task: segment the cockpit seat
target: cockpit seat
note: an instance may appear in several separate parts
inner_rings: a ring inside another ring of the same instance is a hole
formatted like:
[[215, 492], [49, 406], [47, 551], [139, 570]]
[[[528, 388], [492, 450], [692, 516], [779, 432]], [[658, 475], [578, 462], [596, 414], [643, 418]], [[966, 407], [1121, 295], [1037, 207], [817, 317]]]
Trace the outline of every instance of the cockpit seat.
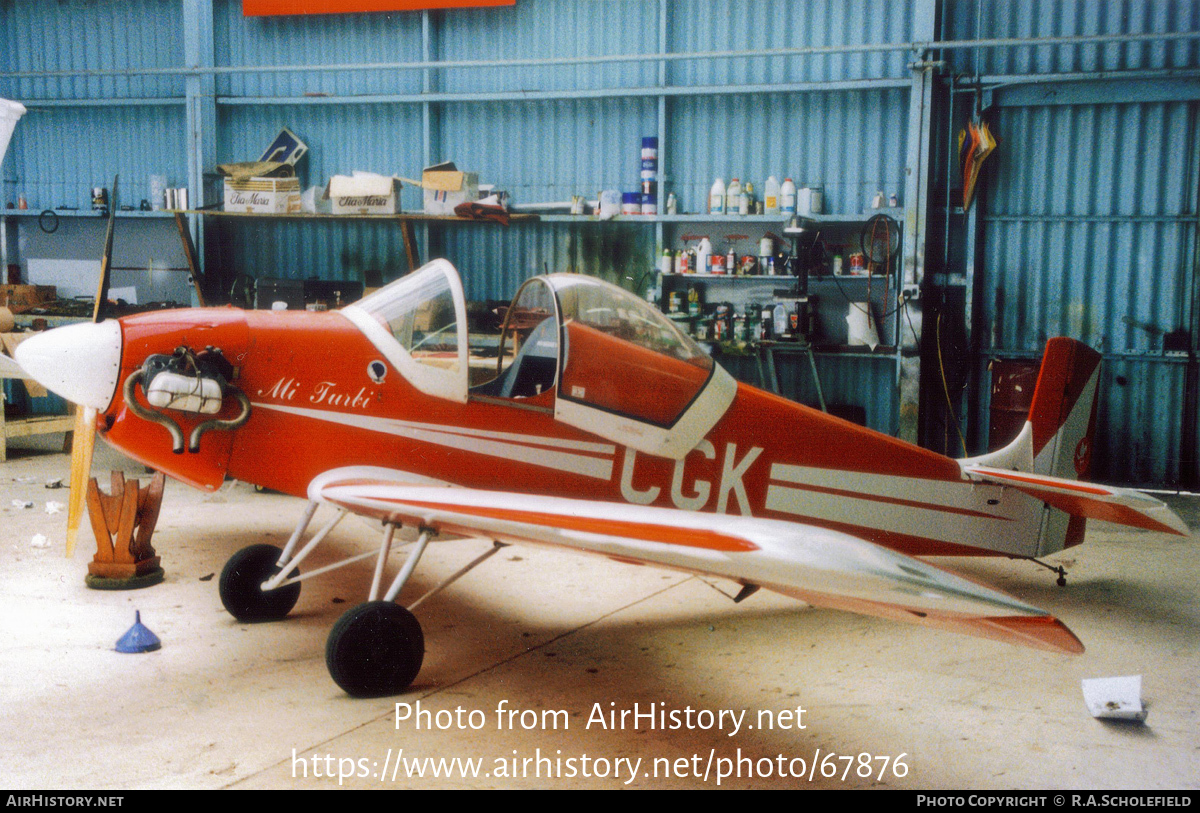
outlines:
[[558, 358], [558, 344], [555, 318], [549, 317], [544, 319], [531, 331], [512, 362], [502, 375], [493, 381], [474, 390], [476, 393], [509, 398], [532, 397], [553, 387], [555, 383]]

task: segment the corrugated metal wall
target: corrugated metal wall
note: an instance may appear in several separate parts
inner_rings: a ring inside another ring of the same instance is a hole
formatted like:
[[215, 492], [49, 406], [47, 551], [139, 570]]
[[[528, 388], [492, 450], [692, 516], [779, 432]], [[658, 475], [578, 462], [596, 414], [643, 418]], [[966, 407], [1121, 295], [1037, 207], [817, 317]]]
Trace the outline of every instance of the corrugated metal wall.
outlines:
[[[1194, 392], [1189, 396], [1187, 382], [1196, 339], [1197, 151], [1197, 104], [1195, 92], [1173, 92], [1149, 73], [1141, 85], [1086, 75], [1096, 71], [1151, 72], [1200, 66], [1200, 50], [1195, 39], [1160, 42], [1112, 42], [961, 50], [952, 55], [955, 65], [996, 91], [983, 99], [1000, 146], [982, 180], [976, 215], [981, 259], [974, 271], [979, 318], [975, 325], [980, 364], [992, 358], [1036, 358], [1049, 336], [1076, 336], [1106, 356], [1099, 411], [1100, 432], [1092, 475], [1108, 481], [1196, 485]], [[1087, 36], [1186, 32], [1200, 29], [1200, 5], [1180, 2], [1037, 2], [1018, 4], [991, 0], [946, 6], [956, 39]], [[988, 404], [985, 373], [977, 420], [984, 426]], [[1050, 83], [1054, 74], [1072, 74], [1075, 81]]]
[[[914, 165], [913, 49], [886, 46], [931, 37], [921, 29], [928, 2], [877, 0], [607, 0], [520, 0], [515, 7], [443, 12], [245, 19], [238, 0], [63, 0], [48, 4], [0, 0], [0, 95], [30, 104], [3, 168], [3, 198], [26, 194], [32, 207], [87, 204], [87, 190], [120, 172], [127, 199], [140, 200], [152, 174], [166, 174], [171, 186], [197, 182], [188, 152], [196, 141], [214, 163], [255, 158], [282, 125], [290, 127], [311, 146], [301, 172], [308, 186], [356, 169], [412, 176], [428, 161], [453, 159], [524, 201], [562, 200], [608, 188], [636, 188], [640, 137], [659, 134], [664, 182], [686, 212], [701, 210], [713, 178], [785, 176], [824, 187], [827, 211], [858, 215], [876, 191], [901, 194], [928, 168]], [[1167, 337], [1196, 349], [1197, 100], [1178, 88], [1200, 64], [1200, 40], [1170, 36], [1200, 30], [1200, 3], [1181, 0], [970, 0], [940, 4], [943, 41], [1152, 33], [1158, 41], [1030, 44], [934, 50], [960, 89], [981, 80], [1002, 144], [986, 172], [970, 218], [947, 213], [955, 231], [974, 227], [971, 248], [954, 250], [941, 273], [966, 276], [973, 339], [963, 365], [982, 371], [992, 357], [1033, 358], [1050, 335], [1078, 335], [1108, 358], [1101, 415], [1106, 432], [1096, 457], [1101, 476], [1118, 481], [1173, 483], [1186, 477], [1197, 434], [1194, 360], [1166, 353]], [[457, 262], [475, 299], [504, 298], [526, 277], [544, 270], [584, 270], [634, 285], [651, 262], [663, 227], [542, 224], [505, 229], [489, 225], [420, 229], [422, 245]], [[206, 219], [207, 264], [225, 274], [353, 279], [377, 272], [388, 279], [407, 268], [399, 229], [374, 223], [236, 223]], [[897, 369], [892, 359], [819, 358], [829, 399], [863, 406], [871, 426], [891, 432], [898, 426]], [[806, 365], [788, 363], [779, 370], [784, 393], [814, 401]], [[986, 371], [969, 420], [987, 427]], [[757, 50], [764, 55], [676, 60], [681, 53]], [[664, 57], [561, 65], [544, 60], [632, 55]], [[183, 73], [188, 51], [214, 69], [194, 80]], [[1185, 72], [1165, 91], [1157, 83], [1165, 71]], [[501, 64], [422, 67], [423, 60]], [[935, 163], [953, 162], [953, 146], [943, 142]], [[419, 208], [416, 190], [404, 190], [405, 208]], [[352, 66], [381, 63], [408, 65], [359, 71]]]

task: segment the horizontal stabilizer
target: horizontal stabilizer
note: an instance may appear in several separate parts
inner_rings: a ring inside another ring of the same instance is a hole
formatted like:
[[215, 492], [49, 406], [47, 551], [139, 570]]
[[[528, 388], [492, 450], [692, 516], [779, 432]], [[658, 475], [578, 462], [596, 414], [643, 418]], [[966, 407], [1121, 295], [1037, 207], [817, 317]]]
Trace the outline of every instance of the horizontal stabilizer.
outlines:
[[533, 543], [578, 549], [615, 558], [722, 577], [744, 584], [758, 585], [818, 605], [1069, 653], [1082, 652], [1080, 642], [1056, 619], [1018, 599], [852, 535], [819, 527], [751, 517], [704, 514], [665, 508], [412, 484], [402, 471], [388, 477], [363, 477], [361, 468], [325, 473], [310, 487], [309, 496], [382, 521], [417, 525], [448, 533], [479, 536], [502, 542]]
[[1185, 535], [1191, 534], [1189, 528], [1165, 503], [1135, 490], [1072, 480], [1026, 472], [1020, 472], [974, 465], [965, 465], [962, 470], [971, 479], [977, 482], [1009, 486], [1038, 499], [1057, 509], [1072, 515], [1156, 531]]

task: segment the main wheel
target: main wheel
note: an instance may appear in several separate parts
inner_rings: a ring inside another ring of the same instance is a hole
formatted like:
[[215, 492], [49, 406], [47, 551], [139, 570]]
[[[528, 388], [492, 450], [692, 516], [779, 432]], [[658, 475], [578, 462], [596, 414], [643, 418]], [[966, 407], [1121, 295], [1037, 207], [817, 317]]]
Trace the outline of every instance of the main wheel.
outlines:
[[[262, 583], [281, 570], [277, 565], [281, 550], [267, 543], [247, 546], [230, 557], [222, 572], [219, 583], [219, 594], [224, 606], [239, 622], [257, 622], [279, 620], [286, 616], [295, 605], [300, 594], [301, 586], [298, 582], [268, 591], [261, 590]], [[294, 568], [288, 577], [296, 577], [300, 572]]]
[[424, 638], [419, 622], [409, 610], [392, 602], [372, 601], [357, 606], [346, 612], [333, 627], [327, 640], [326, 653], [327, 668], [335, 683], [350, 695], [356, 697], [378, 697], [397, 694], [409, 687], [421, 668], [424, 652]]

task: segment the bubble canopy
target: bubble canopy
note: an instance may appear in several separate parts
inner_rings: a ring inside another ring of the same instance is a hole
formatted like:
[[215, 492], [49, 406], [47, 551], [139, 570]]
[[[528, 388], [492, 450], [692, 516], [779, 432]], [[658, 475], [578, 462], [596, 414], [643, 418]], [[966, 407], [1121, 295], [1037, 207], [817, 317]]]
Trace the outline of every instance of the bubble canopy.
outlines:
[[523, 284], [505, 313], [499, 339], [468, 332], [464, 293], [456, 270], [445, 260], [436, 260], [341, 311], [356, 324], [405, 379], [424, 394], [464, 403], [474, 399], [506, 402], [537, 398], [542, 405], [551, 398], [557, 420], [645, 452], [680, 459], [701, 440], [731, 404], [737, 386], [730, 376], [668, 318], [640, 297], [597, 278], [569, 273], [534, 277]]

